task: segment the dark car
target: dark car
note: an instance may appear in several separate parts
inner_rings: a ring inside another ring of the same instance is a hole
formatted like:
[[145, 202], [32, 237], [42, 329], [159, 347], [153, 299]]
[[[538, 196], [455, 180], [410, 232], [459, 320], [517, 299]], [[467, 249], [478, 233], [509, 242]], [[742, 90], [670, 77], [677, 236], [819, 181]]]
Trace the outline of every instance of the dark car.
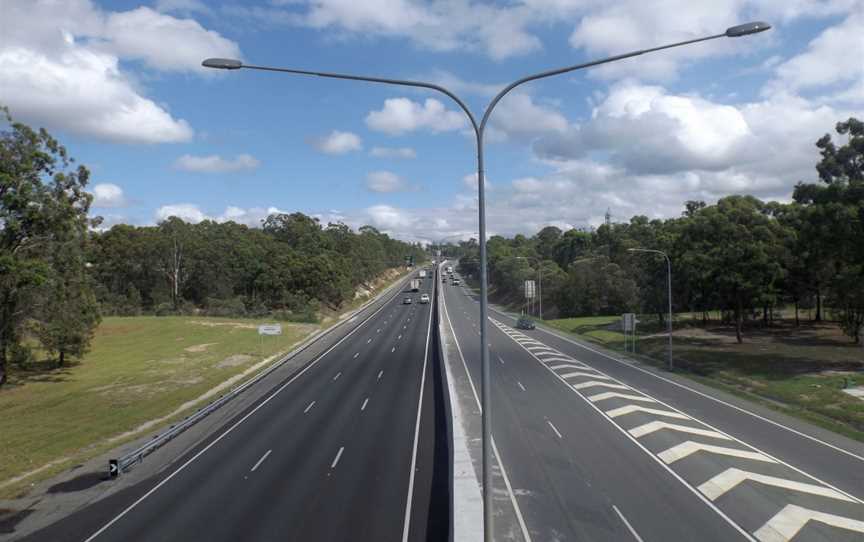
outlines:
[[413, 301], [411, 297], [405, 297], [403, 300], [403, 304], [412, 304]]
[[520, 329], [528, 330], [532, 330], [536, 328], [534, 321], [530, 317], [523, 315], [517, 320], [516, 327]]

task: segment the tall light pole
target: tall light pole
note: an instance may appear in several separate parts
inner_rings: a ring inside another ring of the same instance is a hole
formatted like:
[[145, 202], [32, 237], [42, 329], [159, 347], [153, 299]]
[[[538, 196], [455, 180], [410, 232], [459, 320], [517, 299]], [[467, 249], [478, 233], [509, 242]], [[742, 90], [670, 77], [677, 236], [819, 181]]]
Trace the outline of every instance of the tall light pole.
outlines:
[[671, 265], [670, 259], [666, 253], [660, 250], [636, 248], [632, 248], [627, 250], [630, 252], [636, 252], [649, 253], [661, 255], [665, 258], [667, 265], [667, 285], [668, 307], [667, 329], [668, 333], [668, 366], [669, 370], [674, 370], [673, 360], [672, 339], [672, 324], [673, 314], [672, 310]]
[[478, 184], [478, 227], [479, 231], [481, 287], [480, 296], [481, 327], [480, 331], [481, 351], [481, 362], [482, 476], [484, 519], [484, 537], [487, 542], [492, 540], [491, 435], [491, 391], [488, 344], [487, 339], [488, 299], [486, 245], [484, 143], [484, 134], [490, 115], [500, 100], [513, 89], [528, 82], [663, 50], [725, 37], [740, 37], [765, 31], [772, 27], [765, 22], [751, 22], [729, 28], [723, 33], [631, 52], [589, 62], [537, 73], [522, 78], [508, 85], [495, 96], [486, 108], [479, 124], [470, 110], [460, 98], [443, 86], [427, 82], [295, 69], [248, 65], [237, 59], [210, 58], [203, 61], [202, 65], [209, 68], [234, 70], [243, 68], [292, 74], [422, 88], [437, 91], [451, 98], [464, 112], [472, 125], [476, 141]]

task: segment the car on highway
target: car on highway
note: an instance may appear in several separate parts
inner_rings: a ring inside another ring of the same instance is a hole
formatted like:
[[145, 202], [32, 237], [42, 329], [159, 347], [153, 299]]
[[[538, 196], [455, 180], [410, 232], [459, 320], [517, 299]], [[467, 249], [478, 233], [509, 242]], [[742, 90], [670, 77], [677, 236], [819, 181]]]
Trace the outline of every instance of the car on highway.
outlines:
[[404, 297], [403, 300], [403, 304], [408, 305], [408, 304], [412, 304], [413, 301], [411, 297]]
[[460, 279], [455, 279], [454, 277], [451, 282], [452, 285], [460, 285], [461, 283]]
[[429, 295], [424, 293], [420, 296], [420, 300], [419, 300], [421, 304], [425, 304], [429, 303], [430, 299]]
[[527, 316], [523, 315], [517, 320], [516, 326], [518, 329], [531, 330], [535, 329], [535, 325], [534, 320]]

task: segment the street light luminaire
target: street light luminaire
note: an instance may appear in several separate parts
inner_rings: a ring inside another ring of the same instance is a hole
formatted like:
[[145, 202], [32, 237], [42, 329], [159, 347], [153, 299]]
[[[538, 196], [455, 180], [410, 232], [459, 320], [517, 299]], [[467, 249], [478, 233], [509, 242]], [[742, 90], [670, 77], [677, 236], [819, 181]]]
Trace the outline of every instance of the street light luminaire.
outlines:
[[725, 33], [726, 37], [739, 37], [762, 32], [770, 29], [771, 25], [767, 23], [759, 21], [760, 22], [752, 22], [734, 26], [727, 29]]
[[208, 58], [202, 62], [202, 66], [209, 68], [232, 70], [239, 69], [244, 66], [240, 60], [221, 58]]

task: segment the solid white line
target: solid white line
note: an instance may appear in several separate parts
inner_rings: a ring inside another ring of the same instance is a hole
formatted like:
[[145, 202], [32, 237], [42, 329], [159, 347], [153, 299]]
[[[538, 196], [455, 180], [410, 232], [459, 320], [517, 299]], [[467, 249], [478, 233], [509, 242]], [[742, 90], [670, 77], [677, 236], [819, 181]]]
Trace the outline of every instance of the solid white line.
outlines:
[[[531, 537], [526, 525], [513, 490], [493, 435], [491, 441], [493, 452], [495, 456], [511, 502], [525, 542], [532, 542]], [[441, 300], [443, 311], [449, 327], [471, 388], [479, 411], [482, 413], [482, 405], [472, 378], [469, 371], [454, 328], [450, 319], [446, 304], [445, 295], [442, 290]]]
[[235, 423], [165, 478], [126, 508], [83, 542], [88, 542], [92, 541], [156, 491], [235, 429], [269, 402], [297, 379], [314, 366], [328, 354], [360, 329], [369, 321], [386, 307], [388, 303], [397, 297], [400, 289], [396, 288], [396, 293], [387, 301], [338, 341], [311, 362]]
[[316, 401], [312, 400], [303, 412], [306, 413], [313, 407]]
[[361, 407], [361, 411], [365, 410], [365, 408], [369, 400], [368, 398], [369, 397], [365, 398]]
[[334, 376], [332, 380], [335, 381], [342, 375], [341, 371]]
[[[417, 413], [415, 425], [413, 449], [410, 469], [408, 491], [408, 496], [406, 500], [405, 513], [402, 542], [407, 542], [409, 536], [410, 528], [411, 511], [413, 498], [417, 455], [422, 409], [422, 404], [425, 385], [425, 381], [431, 334], [431, 329], [432, 318], [430, 317], [428, 322], [427, 335], [418, 400]], [[433, 295], [435, 293], [433, 285]]]
[[627, 528], [634, 538], [636, 540], [639, 542], [644, 542], [643, 540], [635, 530], [620, 510], [615, 505], [611, 505], [613, 509]]
[[523, 392], [527, 391], [525, 387], [524, 387], [520, 381], [517, 381], [517, 384]]
[[342, 447], [340, 447], [340, 448], [332, 463], [330, 469], [334, 469], [338, 463], [341, 457], [344, 450], [344, 446]]
[[269, 455], [271, 454], [272, 450], [268, 450], [255, 464], [251, 469], [250, 472], [254, 472]]
[[384, 371], [382, 370], [380, 370], [377, 376], [377, 380], [380, 380], [382, 376]]
[[496, 355], [497, 358], [502, 365], [505, 364], [504, 360], [499, 356]]
[[[858, 460], [864, 462], [864, 456], [862, 456], [808, 434], [802, 432], [738, 406], [681, 383], [675, 381], [638, 366], [631, 364], [571, 339], [538, 326], [540, 331], [595, 353], [625, 366], [641, 372], [685, 390], [743, 413], [807, 439]], [[495, 312], [513, 320], [510, 316], [490, 308], [490, 312]]]
[[557, 435], [559, 439], [563, 439], [562, 435], [561, 434], [552, 422], [548, 420], [546, 420], [547, 423], [550, 427], [555, 433]]

